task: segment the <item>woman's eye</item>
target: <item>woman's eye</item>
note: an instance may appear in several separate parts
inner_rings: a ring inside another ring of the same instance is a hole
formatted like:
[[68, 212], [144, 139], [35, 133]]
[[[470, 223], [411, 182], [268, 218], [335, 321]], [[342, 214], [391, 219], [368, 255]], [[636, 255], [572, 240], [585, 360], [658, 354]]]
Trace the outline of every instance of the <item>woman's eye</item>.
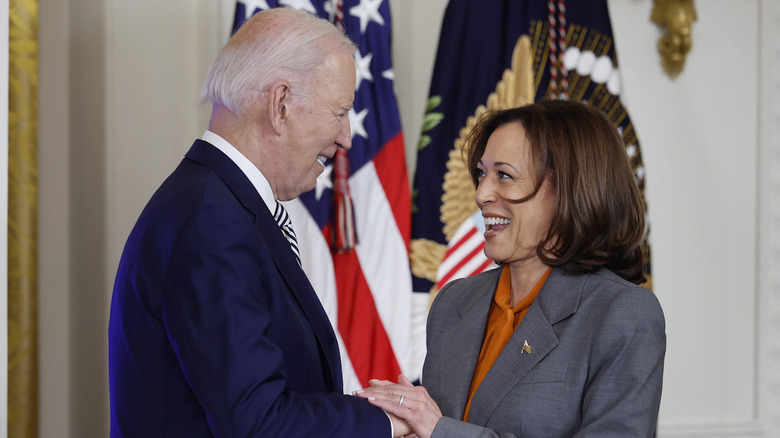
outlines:
[[511, 179], [512, 177], [508, 174], [504, 172], [499, 171], [498, 174], [500, 176], [498, 177], [503, 179], [504, 178]]

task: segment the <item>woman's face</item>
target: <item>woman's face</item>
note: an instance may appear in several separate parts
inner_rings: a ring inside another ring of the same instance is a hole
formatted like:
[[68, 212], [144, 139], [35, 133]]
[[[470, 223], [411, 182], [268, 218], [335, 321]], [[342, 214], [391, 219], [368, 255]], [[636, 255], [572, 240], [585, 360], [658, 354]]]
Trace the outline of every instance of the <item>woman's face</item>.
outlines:
[[526, 264], [537, 261], [536, 247], [546, 237], [553, 216], [556, 194], [547, 177], [534, 197], [523, 203], [511, 202], [529, 196], [534, 190], [535, 181], [530, 160], [530, 149], [525, 130], [519, 122], [513, 122], [501, 126], [494, 131], [489, 138], [484, 152], [478, 164], [478, 182], [475, 199], [485, 221], [485, 253], [488, 258], [501, 262]]

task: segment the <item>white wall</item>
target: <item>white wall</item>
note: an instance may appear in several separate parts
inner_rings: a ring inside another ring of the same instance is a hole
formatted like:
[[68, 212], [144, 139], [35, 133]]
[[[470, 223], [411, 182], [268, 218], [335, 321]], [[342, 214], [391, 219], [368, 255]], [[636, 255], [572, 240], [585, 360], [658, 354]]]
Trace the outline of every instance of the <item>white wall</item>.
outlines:
[[[780, 93], [779, 67], [767, 59], [780, 59], [779, 3], [772, 0], [696, 0], [699, 19], [694, 23], [693, 48], [682, 76], [672, 81], [661, 71], [655, 46], [659, 31], [649, 20], [653, 0], [609, 0], [627, 107], [638, 132], [647, 171], [647, 191], [652, 229], [654, 284], [667, 316], [668, 352], [660, 421], [662, 436], [779, 436], [772, 428], [780, 428], [778, 361], [780, 349], [780, 280], [770, 274], [780, 258], [780, 207], [780, 181], [771, 174], [780, 167], [780, 149], [772, 125], [780, 126], [780, 112], [772, 102]], [[197, 106], [200, 82], [219, 47], [226, 40], [232, 15], [232, 0], [126, 0], [40, 0], [41, 29], [40, 136], [41, 437], [80, 437], [107, 436], [106, 327], [111, 284], [123, 242], [146, 200], [204, 128], [208, 110]], [[392, 0], [396, 85], [411, 170], [446, 0]], [[759, 84], [770, 97], [759, 98]]]
[[656, 56], [649, 56], [658, 39], [652, 26], [638, 27], [630, 22], [649, 16], [652, 4], [622, 0], [611, 2], [613, 17], [625, 17], [614, 21], [617, 48], [624, 78], [626, 102], [642, 143], [647, 174], [647, 196], [650, 212], [655, 290], [664, 307], [667, 320], [668, 343], [664, 391], [660, 420], [663, 427], [748, 423], [756, 419], [757, 273], [756, 269], [757, 239], [758, 91], [759, 1], [710, 0], [697, 2], [698, 18], [693, 27], [693, 46], [683, 74], [676, 80], [670, 80], [660, 72]]

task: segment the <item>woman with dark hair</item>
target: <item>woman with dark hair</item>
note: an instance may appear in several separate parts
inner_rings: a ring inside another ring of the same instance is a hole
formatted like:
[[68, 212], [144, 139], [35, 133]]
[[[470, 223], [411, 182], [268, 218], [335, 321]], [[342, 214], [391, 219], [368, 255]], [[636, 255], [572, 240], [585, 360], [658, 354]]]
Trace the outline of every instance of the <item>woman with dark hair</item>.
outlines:
[[643, 282], [641, 245], [645, 226], [644, 205], [619, 134], [603, 114], [594, 107], [571, 101], [545, 101], [532, 105], [485, 114], [466, 138], [467, 164], [476, 188], [476, 202], [485, 220], [485, 252], [500, 268], [447, 284], [435, 298], [428, 317], [426, 358], [421, 386], [413, 387], [403, 375], [397, 384], [380, 380], [356, 394], [406, 420], [419, 437], [583, 437], [587, 436], [648, 437], [654, 436], [661, 395], [665, 340], [664, 315], [654, 294], [638, 285]]

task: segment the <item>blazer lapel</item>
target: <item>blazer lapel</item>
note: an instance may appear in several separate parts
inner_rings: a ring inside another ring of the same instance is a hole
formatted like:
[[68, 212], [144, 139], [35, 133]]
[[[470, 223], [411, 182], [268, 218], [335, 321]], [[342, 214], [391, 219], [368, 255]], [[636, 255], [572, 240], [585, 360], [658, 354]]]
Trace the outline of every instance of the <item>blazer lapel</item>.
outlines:
[[[578, 288], [576, 282], [583, 282], [583, 276], [569, 276], [560, 268], [555, 268], [548, 278], [539, 294], [475, 393], [469, 417], [469, 422], [480, 425], [485, 425], [496, 408], [513, 388], [522, 381], [529, 372], [551, 351], [558, 345], [559, 341], [553, 329], [553, 325], [575, 313], [580, 299], [581, 284]], [[527, 341], [530, 351], [523, 349]]]
[[313, 328], [332, 378], [335, 391], [342, 391], [342, 376], [338, 343], [333, 329], [321, 303], [306, 276], [295, 259], [289, 244], [257, 191], [240, 169], [225, 155], [215, 147], [202, 140], [196, 140], [186, 157], [212, 169], [226, 184], [245, 208], [254, 214], [256, 227], [267, 246], [274, 263], [295, 297]]
[[449, 376], [442, 380], [442, 391], [447, 394], [447, 398], [452, 405], [452, 412], [456, 413], [458, 419], [462, 418], [465, 408], [474, 372], [482, 346], [490, 304], [501, 272], [501, 268], [497, 268], [494, 275], [485, 276], [486, 280], [484, 286], [476, 287], [473, 299], [459, 307], [462, 318], [445, 335], [441, 344], [442, 357], [441, 362], [441, 376]]

